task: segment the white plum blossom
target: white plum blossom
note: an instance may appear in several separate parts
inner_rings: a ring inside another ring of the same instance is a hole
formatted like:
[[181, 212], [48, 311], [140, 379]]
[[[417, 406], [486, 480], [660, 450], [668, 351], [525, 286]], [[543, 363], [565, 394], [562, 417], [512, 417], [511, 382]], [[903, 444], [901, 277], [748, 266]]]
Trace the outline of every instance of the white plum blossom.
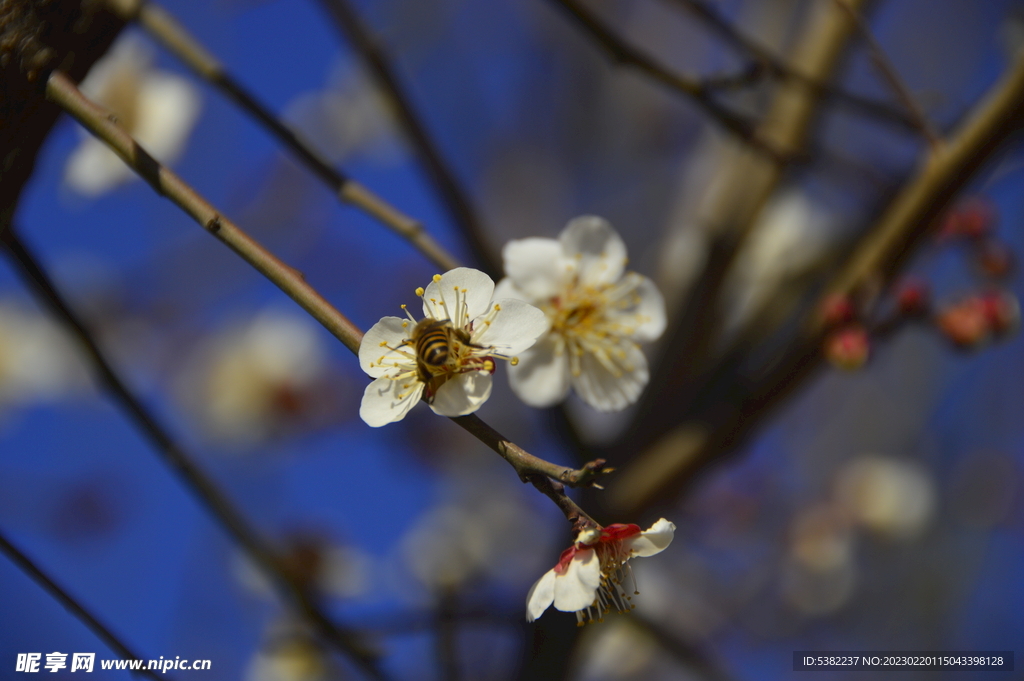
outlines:
[[[183, 77], [151, 68], [152, 52], [136, 33], [127, 33], [111, 49], [107, 55], [95, 64], [80, 87], [85, 94], [114, 113], [119, 124], [155, 158], [163, 163], [173, 163], [179, 156], [199, 114], [200, 96], [197, 88]], [[103, 143], [87, 134], [69, 158], [65, 171], [65, 180], [76, 192], [91, 197], [100, 195], [134, 178], [134, 172]]]
[[652, 280], [625, 269], [627, 261], [625, 244], [606, 220], [586, 215], [570, 221], [558, 239], [532, 238], [510, 241], [503, 249], [506, 278], [499, 282], [496, 295], [522, 299], [543, 309], [550, 323], [549, 333], [539, 340], [510, 371], [510, 382], [515, 393], [530, 406], [547, 407], [564, 400], [571, 388], [587, 403], [599, 411], [620, 411], [637, 400], [649, 379], [647, 360], [637, 343], [656, 340], [664, 331], [666, 320], [664, 300]]
[[557, 565], [542, 576], [531, 589], [527, 598], [527, 621], [535, 621], [552, 603], [557, 610], [576, 613], [578, 626], [594, 620], [600, 621], [613, 606], [620, 612], [628, 612], [634, 607], [623, 586], [626, 576], [633, 577], [627, 561], [633, 557], [648, 557], [661, 552], [671, 543], [676, 528], [673, 523], [663, 518], [643, 532], [636, 524], [615, 524], [602, 528], [592, 528], [580, 532], [572, 546], [563, 552]]
[[416, 289], [422, 299], [424, 319], [418, 322], [405, 307], [407, 318], [384, 317], [365, 334], [359, 350], [360, 367], [375, 380], [365, 389], [359, 415], [370, 426], [377, 427], [403, 419], [410, 409], [423, 397], [435, 413], [446, 416], [460, 416], [474, 412], [489, 398], [496, 358], [518, 362], [516, 356], [531, 346], [547, 328], [545, 314], [519, 299], [493, 300], [494, 283], [485, 273], [469, 268], [456, 268], [443, 275], [436, 275], [426, 289]]

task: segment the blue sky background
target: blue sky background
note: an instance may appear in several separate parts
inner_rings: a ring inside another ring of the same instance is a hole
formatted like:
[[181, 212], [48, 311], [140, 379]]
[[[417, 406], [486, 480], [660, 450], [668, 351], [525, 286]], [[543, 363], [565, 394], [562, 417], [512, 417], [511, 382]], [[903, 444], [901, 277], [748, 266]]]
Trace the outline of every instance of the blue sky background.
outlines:
[[[927, 535], [905, 546], [858, 539], [861, 590], [850, 607], [822, 619], [778, 618], [770, 587], [706, 639], [715, 658], [737, 679], [788, 679], [793, 649], [1013, 649], [1024, 634], [1024, 419], [1024, 344], [1018, 334], [977, 354], [956, 353], [933, 332], [913, 327], [881, 345], [864, 373], [820, 373], [762, 432], [739, 461], [710, 477], [705, 490], [677, 508], [682, 545], [668, 566], [702, 555], [717, 586], [729, 588], [730, 566], [747, 575], [761, 548], [774, 556], [793, 510], [824, 495], [839, 463], [865, 451], [911, 457], [933, 472], [940, 498]], [[372, 591], [357, 599], [332, 601], [330, 611], [345, 624], [381, 626], [423, 609], [427, 596], [402, 586], [400, 538], [433, 506], [454, 497], [448, 449], [495, 462], [486, 483], [517, 500], [535, 534], [528, 557], [542, 570], [555, 560], [566, 528], [547, 500], [523, 487], [490, 451], [465, 439], [450, 423], [431, 424], [426, 409], [408, 424], [372, 431], [355, 414], [365, 380], [350, 353], [321, 331], [342, 408], [330, 423], [238, 454], [205, 440], [172, 389], [186, 348], [230, 319], [297, 306], [140, 181], [93, 201], [74, 196], [62, 183], [63, 167], [81, 132], [65, 118], [50, 136], [17, 214], [21, 232], [72, 299], [85, 306], [100, 286], [115, 293], [114, 317], [149, 320], [151, 343], [114, 359], [136, 389], [252, 521], [269, 535], [312, 526], [359, 548], [373, 559]], [[650, 274], [656, 261], [658, 220], [668, 212], [675, 173], [695, 144], [698, 116], [693, 107], [629, 72], [608, 72], [595, 51], [542, 2], [443, 1], [432, 14], [398, 0], [361, 7], [387, 41], [403, 41], [395, 54], [424, 119], [481, 210], [495, 245], [512, 236], [555, 236], [567, 218], [586, 211], [609, 216], [625, 236], [635, 269]], [[118, 409], [100, 393], [51, 402], [17, 406], [0, 413], [0, 530], [144, 657], [209, 658], [212, 673], [175, 673], [174, 678], [240, 679], [279, 608], [244, 589], [231, 571], [236, 550]], [[435, 270], [397, 237], [350, 208], [341, 207], [303, 171], [296, 171], [262, 130], [205, 85], [202, 115], [176, 170], [206, 197], [306, 274], [309, 281], [364, 330], [405, 301]], [[293, 0], [253, 3], [176, 0], [165, 5], [274, 111], [327, 83], [333, 68], [352, 59], [314, 2]], [[1013, 2], [891, 0], [874, 15], [876, 32], [917, 92], [941, 96], [931, 110], [948, 126], [1006, 65], [995, 37]], [[0, 561], [0, 678], [10, 678], [16, 652], [95, 652], [100, 659], [116, 656], [5, 558]], [[479, 678], [507, 678], [519, 659], [521, 605], [537, 570], [494, 584], [474, 584], [469, 597], [512, 625], [478, 625], [462, 640], [467, 660], [484, 666]], [[389, 164], [358, 156], [343, 163], [349, 173], [425, 223], [441, 242], [467, 260], [469, 252], [409, 155]], [[954, 500], [966, 463], [982, 453], [1012, 461], [1011, 503], [999, 521], [982, 528], [960, 522]], [[1024, 177], [1019, 146], [1002, 156], [1006, 173], [982, 172], [975, 187], [999, 208], [999, 238], [1024, 255]], [[835, 115], [819, 131], [828, 144], [860, 146], [867, 163], [894, 177], [907, 170], [916, 144]], [[515, 406], [501, 376], [482, 416], [539, 455], [570, 464], [542, 417]], [[701, 505], [716, 488], [735, 490], [766, 518], [760, 533], [729, 535], [726, 549], [715, 548], [716, 530], [701, 527]], [[381, 638], [386, 668], [400, 678], [434, 678], [432, 634], [427, 630]], [[962, 255], [950, 250], [922, 255], [912, 267], [935, 282], [939, 297], [954, 295], [974, 281]], [[584, 92], [606, 107], [618, 88], [649, 91], [642, 103], [656, 113], [644, 118], [589, 111]], [[847, 71], [846, 86], [885, 97], [861, 53]], [[35, 304], [7, 262], [1, 261], [0, 298]], [[561, 156], [557, 169], [522, 170], [534, 153]], [[538, 193], [503, 196], [493, 187], [509, 177]], [[859, 194], [826, 190], [839, 212], [862, 201]], [[722, 66], [728, 60], [712, 50], [695, 68]], [[157, 68], [185, 73], [171, 57], [158, 51]], [[690, 48], [682, 44], [669, 58], [686, 65]], [[535, 183], [557, 179], [549, 198]], [[127, 674], [96, 672], [90, 679], [127, 678]], [[1019, 297], [1024, 291], [1018, 274], [1008, 285]], [[527, 232], [525, 224], [538, 214], [548, 219]], [[961, 672], [928, 678], [975, 678]]]

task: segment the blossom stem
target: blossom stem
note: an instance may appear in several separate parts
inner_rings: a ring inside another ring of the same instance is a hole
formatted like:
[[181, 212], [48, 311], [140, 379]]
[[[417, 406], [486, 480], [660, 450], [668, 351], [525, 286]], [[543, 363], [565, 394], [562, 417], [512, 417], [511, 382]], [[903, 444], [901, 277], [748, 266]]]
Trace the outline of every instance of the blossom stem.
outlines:
[[523, 482], [530, 482], [534, 487], [547, 496], [556, 504], [573, 526], [573, 534], [577, 535], [582, 531], [588, 529], [599, 529], [601, 526], [585, 512], [566, 494], [564, 485], [542, 474], [532, 473], [526, 476]]
[[453, 418], [452, 420], [486, 444], [509, 462], [525, 482], [532, 475], [538, 474], [572, 487], [584, 487], [593, 486], [598, 479], [614, 470], [606, 467], [603, 458], [586, 463], [581, 469], [573, 469], [552, 463], [531, 454], [506, 438], [474, 414]]

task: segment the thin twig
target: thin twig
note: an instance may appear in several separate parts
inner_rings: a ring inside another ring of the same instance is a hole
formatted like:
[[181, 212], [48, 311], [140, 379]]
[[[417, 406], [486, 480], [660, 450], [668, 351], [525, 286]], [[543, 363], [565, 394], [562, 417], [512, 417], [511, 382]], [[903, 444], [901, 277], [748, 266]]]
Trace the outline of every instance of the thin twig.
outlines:
[[687, 95], [709, 114], [714, 121], [763, 154], [780, 161], [784, 158], [785, 150], [779, 149], [757, 135], [753, 122], [730, 110], [715, 100], [713, 96], [713, 89], [699, 79], [675, 73], [649, 56], [620, 39], [607, 23], [596, 14], [575, 0], [552, 0], [559, 6], [569, 13], [584, 30], [615, 62], [633, 67], [669, 88]]
[[313, 602], [308, 593], [286, 573], [274, 552], [206, 474], [193, 463], [193, 457], [182, 448], [126, 385], [98, 345], [93, 336], [56, 287], [39, 262], [20, 239], [14, 225], [8, 225], [0, 237], [18, 269], [32, 287], [78, 340], [102, 382], [133, 421], [142, 429], [164, 461], [180, 478], [200, 502], [263, 570], [273, 577], [275, 584], [286, 598], [316, 626], [321, 635], [350, 657], [374, 679], [385, 679], [376, 665], [374, 655], [364, 648], [353, 633], [339, 629]]
[[220, 62], [162, 7], [147, 0], [106, 0], [110, 7], [127, 21], [136, 21], [164, 46], [198, 75], [212, 84], [252, 116], [292, 152], [343, 201], [359, 208], [406, 239], [434, 264], [446, 271], [458, 266], [459, 262], [426, 232], [421, 223], [408, 216], [375, 194], [368, 188], [334, 168], [317, 152], [275, 116], [245, 88], [227, 72]]
[[942, 141], [940, 136], [912, 95], [884, 50], [875, 38], [870, 28], [859, 11], [850, 5], [844, 0], [833, 0], [836, 4], [851, 17], [868, 46], [870, 55], [873, 62], [885, 81], [912, 117], [916, 127], [925, 138], [933, 150], [937, 150], [941, 145]]
[[[131, 136], [118, 126], [114, 116], [84, 96], [65, 74], [57, 70], [49, 76], [46, 89], [48, 98], [63, 108], [89, 131], [105, 143], [160, 194], [175, 203], [205, 229], [223, 242], [288, 295], [353, 352], [358, 354], [363, 332], [311, 287], [300, 273], [278, 259], [229, 219], [220, 213], [194, 189], [172, 171], [153, 159]], [[474, 415], [452, 419], [506, 459], [525, 481], [527, 475], [550, 476], [573, 486], [594, 486], [598, 478], [612, 471], [599, 459], [578, 470], [558, 466], [535, 457], [502, 436]]]
[[919, 130], [916, 121], [902, 111], [886, 103], [867, 98], [811, 78], [798, 70], [790, 66], [762, 45], [744, 34], [714, 8], [704, 0], [671, 0], [674, 4], [679, 5], [692, 13], [726, 41], [753, 58], [764, 71], [774, 78], [796, 80], [818, 91], [823, 95], [837, 102], [871, 116], [896, 123], [905, 128]]
[[395, 69], [383, 48], [352, 6], [345, 0], [320, 0], [323, 6], [338, 28], [369, 68], [382, 92], [390, 99], [400, 124], [416, 151], [439, 195], [447, 207], [449, 213], [464, 235], [478, 262], [496, 280], [501, 272], [501, 264], [487, 241], [485, 232], [468, 196], [416, 111], [411, 96], [402, 85]]
[[586, 463], [581, 469], [573, 469], [548, 462], [531, 454], [504, 437], [474, 414], [454, 418], [451, 419], [502, 456], [516, 471], [524, 481], [531, 475], [540, 474], [563, 483], [571, 487], [583, 487], [598, 486], [595, 481], [612, 472], [612, 468], [606, 467], [603, 458]]
[[[16, 547], [0, 531], [0, 550], [22, 571], [46, 591], [122, 659], [144, 660], [130, 650], [120, 639], [46, 574], [30, 559]], [[146, 667], [141, 667], [133, 672], [158, 681], [168, 677], [159, 675]]]

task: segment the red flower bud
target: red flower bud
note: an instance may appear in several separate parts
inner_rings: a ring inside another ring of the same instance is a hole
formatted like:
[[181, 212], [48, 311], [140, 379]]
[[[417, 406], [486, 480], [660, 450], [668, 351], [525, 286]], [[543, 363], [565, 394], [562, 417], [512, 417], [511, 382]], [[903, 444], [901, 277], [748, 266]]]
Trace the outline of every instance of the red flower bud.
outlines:
[[821, 313], [825, 325], [829, 327], [834, 327], [846, 324], [854, 320], [856, 313], [854, 306], [849, 296], [841, 294], [830, 294], [823, 301], [821, 305]]
[[986, 306], [979, 297], [972, 297], [944, 309], [936, 318], [936, 323], [941, 332], [958, 347], [965, 348], [974, 348], [984, 343], [988, 339], [991, 329], [989, 317], [986, 311]]
[[931, 295], [929, 286], [921, 280], [906, 280], [897, 287], [897, 303], [899, 310], [903, 315], [910, 316], [920, 315], [927, 311], [930, 304]]
[[1018, 299], [1012, 294], [1005, 291], [992, 291], [982, 295], [979, 300], [988, 325], [993, 333], [999, 335], [1006, 334], [1018, 326], [1020, 321], [1020, 309]]
[[997, 217], [993, 204], [986, 198], [976, 196], [956, 206], [946, 213], [939, 235], [944, 238], [964, 237], [970, 239], [978, 239], [990, 233]]
[[993, 240], [987, 240], [979, 244], [975, 257], [975, 261], [978, 268], [983, 275], [996, 279], [1005, 279], [1014, 269], [1015, 261], [1014, 254], [1010, 248], [1001, 242]]
[[824, 344], [824, 352], [826, 359], [836, 367], [847, 370], [854, 370], [863, 366], [867, 361], [870, 350], [870, 341], [866, 331], [862, 326], [854, 325], [832, 332], [826, 338]]

